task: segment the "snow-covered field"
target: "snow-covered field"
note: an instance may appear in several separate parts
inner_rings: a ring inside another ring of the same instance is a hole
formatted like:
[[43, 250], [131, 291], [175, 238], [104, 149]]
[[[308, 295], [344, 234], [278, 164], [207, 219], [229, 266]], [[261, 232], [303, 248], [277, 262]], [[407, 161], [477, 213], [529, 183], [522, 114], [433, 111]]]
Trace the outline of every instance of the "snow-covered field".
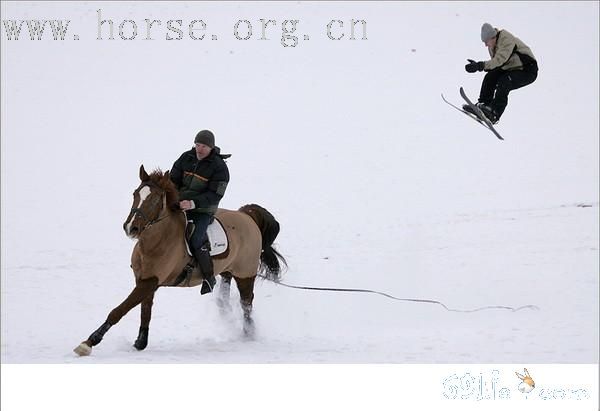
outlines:
[[[69, 19], [80, 40], [9, 41], [2, 33], [2, 363], [598, 363], [599, 186], [598, 153], [598, 2], [448, 3], [163, 3], [65, 3], [2, 3], [2, 19]], [[139, 308], [111, 329], [89, 358], [78, 358], [71, 350], [103, 322], [108, 312], [129, 294], [134, 281], [128, 262], [133, 245], [120, 227], [128, 213], [139, 167], [168, 169], [181, 152], [190, 148], [196, 131], [205, 128], [213, 130], [223, 151], [234, 154], [228, 162], [232, 178], [221, 207], [234, 209], [254, 201], [273, 211], [282, 226], [277, 245], [290, 264], [283, 282], [316, 287], [368, 288], [403, 298], [437, 299], [451, 308], [470, 309], [492, 305], [536, 305], [540, 310], [486, 310], [470, 314], [449, 312], [437, 305], [393, 301], [378, 295], [294, 290], [266, 282], [257, 282], [254, 314], [259, 332], [252, 342], [242, 338], [240, 309], [227, 318], [220, 317], [214, 295], [200, 296], [199, 289], [161, 289], [156, 295], [148, 349], [139, 353], [131, 346], [138, 329]], [[482, 75], [464, 72], [466, 58], [487, 59], [478, 31], [484, 21], [512, 32], [531, 46], [541, 66], [537, 82], [511, 94], [509, 106], [498, 127], [504, 142], [440, 101], [440, 92], [458, 103], [460, 84], [476, 99]], [[217, 39], [165, 41], [166, 21], [203, 19]], [[141, 24], [136, 40], [108, 39], [108, 27], [97, 41], [97, 10], [116, 25], [128, 18]], [[280, 41], [283, 19], [298, 19], [298, 46], [284, 48]], [[353, 17], [367, 21], [367, 40], [349, 40], [349, 23]], [[253, 23], [253, 37], [246, 41], [235, 39], [232, 28], [239, 19]], [[345, 21], [345, 37], [338, 41], [327, 38], [327, 24], [332, 20]], [[145, 18], [162, 20], [151, 41], [146, 40]], [[260, 18], [277, 20], [266, 40], [261, 40]]]

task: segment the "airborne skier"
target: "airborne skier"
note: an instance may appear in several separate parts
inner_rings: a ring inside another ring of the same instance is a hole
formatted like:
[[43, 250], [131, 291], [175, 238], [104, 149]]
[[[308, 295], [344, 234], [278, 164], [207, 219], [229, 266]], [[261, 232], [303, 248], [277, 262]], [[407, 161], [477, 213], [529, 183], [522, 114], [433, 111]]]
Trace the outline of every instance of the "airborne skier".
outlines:
[[[466, 72], [473, 73], [479, 71], [487, 71], [482, 83], [479, 99], [476, 106], [482, 111], [492, 124], [496, 124], [502, 115], [508, 103], [508, 96], [509, 92], [532, 83], [536, 80], [538, 72], [537, 61], [530, 48], [518, 38], [505, 30], [499, 30], [487, 23], [483, 23], [481, 30], [481, 39], [488, 48], [491, 59], [487, 61], [476, 61], [468, 59], [469, 63], [465, 66]], [[463, 105], [464, 110], [476, 115], [478, 114], [467, 104]]]

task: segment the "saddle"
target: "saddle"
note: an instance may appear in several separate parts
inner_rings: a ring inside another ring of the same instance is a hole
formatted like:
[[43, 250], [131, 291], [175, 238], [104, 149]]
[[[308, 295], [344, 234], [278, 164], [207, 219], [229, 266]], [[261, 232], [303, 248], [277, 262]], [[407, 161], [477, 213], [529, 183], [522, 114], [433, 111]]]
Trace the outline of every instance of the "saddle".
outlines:
[[[214, 218], [207, 228], [207, 234], [210, 251], [209, 250], [210, 257], [217, 257], [227, 253], [228, 251], [228, 240], [227, 235], [221, 223], [218, 219]], [[183, 270], [175, 280], [172, 286], [177, 286], [181, 284], [185, 281], [189, 284], [195, 269], [196, 269], [196, 262], [190, 248], [190, 241], [195, 229], [195, 224], [190, 220], [186, 222], [185, 237], [186, 250], [188, 254], [192, 259], [184, 268]]]
[[[226, 252], [228, 248], [228, 239], [225, 231], [221, 223], [218, 219], [214, 218], [207, 228], [207, 234], [211, 256], [217, 256]], [[190, 248], [190, 241], [195, 229], [194, 223], [189, 219], [186, 224], [185, 234], [186, 246], [189, 257], [193, 255]]]

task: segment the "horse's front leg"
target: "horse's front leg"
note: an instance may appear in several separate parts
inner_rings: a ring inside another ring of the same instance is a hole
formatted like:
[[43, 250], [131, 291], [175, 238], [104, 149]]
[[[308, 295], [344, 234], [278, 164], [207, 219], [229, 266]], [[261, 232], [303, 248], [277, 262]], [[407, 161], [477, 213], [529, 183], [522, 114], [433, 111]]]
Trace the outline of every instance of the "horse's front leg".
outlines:
[[219, 289], [218, 295], [216, 300], [219, 311], [222, 316], [226, 316], [231, 312], [230, 297], [230, 291], [232, 275], [228, 272], [221, 273], [222, 280], [220, 284]]
[[240, 295], [240, 300], [243, 313], [243, 330], [245, 335], [251, 339], [254, 335], [255, 327], [254, 322], [251, 316], [252, 310], [252, 304], [254, 296], [254, 291], [253, 293], [255, 277], [249, 278], [236, 278], [236, 282]]
[[143, 300], [141, 304], [141, 318], [139, 331], [137, 339], [134, 343], [134, 347], [138, 350], [142, 350], [146, 348], [148, 342], [149, 324], [151, 319], [153, 300], [155, 292], [153, 292]]
[[118, 306], [111, 311], [108, 316], [106, 321], [84, 341], [74, 349], [74, 352], [81, 356], [91, 355], [92, 347], [99, 344], [106, 332], [134, 307], [142, 302], [147, 297], [155, 292], [158, 287], [158, 279], [153, 277], [145, 280], [140, 280], [136, 282], [136, 286], [127, 298]]

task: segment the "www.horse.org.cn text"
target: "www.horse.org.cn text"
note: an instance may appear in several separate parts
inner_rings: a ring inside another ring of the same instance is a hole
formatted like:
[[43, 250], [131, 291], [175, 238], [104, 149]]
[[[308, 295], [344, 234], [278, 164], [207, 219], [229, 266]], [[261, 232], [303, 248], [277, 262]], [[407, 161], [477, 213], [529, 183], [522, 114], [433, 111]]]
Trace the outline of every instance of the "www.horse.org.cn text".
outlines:
[[[212, 31], [208, 22], [202, 19], [185, 20], [176, 18], [165, 20], [151, 18], [137, 19], [118, 19], [99, 9], [95, 12], [97, 18], [95, 40], [104, 41], [160, 40], [175, 41], [185, 40], [198, 41], [216, 41], [223, 38], [229, 38], [243, 42], [251, 40], [277, 40], [281, 46], [294, 48], [314, 38], [322, 38], [332, 41], [368, 41], [367, 28], [367, 21], [361, 18], [340, 19], [338, 18], [330, 19], [327, 23], [323, 22], [318, 33], [310, 33], [302, 30], [302, 22], [298, 19], [242, 18], [232, 21], [230, 28], [224, 33]], [[62, 41], [91, 39], [91, 37], [76, 34], [71, 20], [56, 20], [36, 19], [26, 20], [8, 19], [3, 21], [3, 34], [7, 40], [58, 40]]]

